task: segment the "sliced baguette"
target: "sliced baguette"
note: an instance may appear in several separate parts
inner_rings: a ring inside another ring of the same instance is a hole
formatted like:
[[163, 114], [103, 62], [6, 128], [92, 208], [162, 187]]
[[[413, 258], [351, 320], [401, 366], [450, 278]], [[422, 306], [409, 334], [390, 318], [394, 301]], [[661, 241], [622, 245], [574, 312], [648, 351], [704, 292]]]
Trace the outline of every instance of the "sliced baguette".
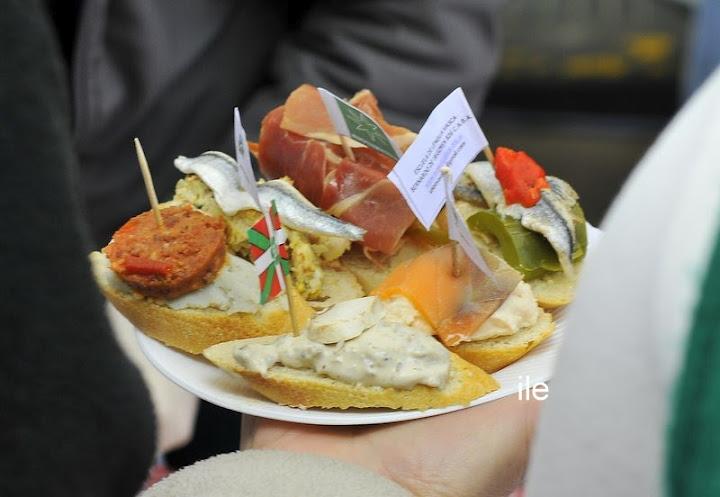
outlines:
[[468, 342], [448, 348], [453, 352], [473, 364], [481, 368], [488, 373], [493, 373], [516, 361], [536, 347], [553, 333], [555, 326], [551, 314], [544, 312], [534, 326], [521, 330], [513, 335], [500, 337], [474, 342]]
[[314, 308], [319, 309], [325, 308], [340, 302], [362, 297], [366, 295], [362, 287], [353, 273], [339, 266], [337, 267], [327, 265], [323, 267], [323, 273], [320, 299], [316, 301], [311, 301], [307, 302]]
[[441, 389], [420, 385], [408, 390], [348, 384], [320, 375], [312, 371], [295, 369], [277, 365], [270, 368], [266, 376], [244, 369], [234, 359], [233, 352], [239, 341], [233, 341], [212, 346], [203, 352], [206, 358], [224, 370], [238, 374], [246, 380], [251, 388], [269, 399], [282, 405], [300, 407], [341, 408], [339, 409], [382, 407], [407, 410], [436, 408], [454, 405], [467, 405], [473, 400], [499, 388], [497, 381], [480, 369], [451, 353], [451, 369], [449, 381], [445, 387]]
[[[281, 297], [263, 305], [257, 313], [229, 313], [211, 308], [205, 309], [186, 309], [176, 310], [156, 303], [134, 292], [125, 293], [109, 285], [105, 279], [96, 277], [96, 281], [105, 297], [137, 328], [147, 335], [171, 346], [193, 354], [198, 354], [211, 345], [232, 340], [262, 336], [283, 334], [293, 330], [285, 298]], [[299, 326], [304, 326], [314, 312], [297, 292], [291, 291]]]
[[558, 272], [545, 275], [538, 278], [527, 280], [527, 282], [531, 287], [539, 305], [546, 309], [554, 309], [571, 303], [574, 297], [578, 276], [582, 268], [582, 263], [576, 263], [574, 266], [575, 273], [571, 276], [566, 275], [562, 272]]

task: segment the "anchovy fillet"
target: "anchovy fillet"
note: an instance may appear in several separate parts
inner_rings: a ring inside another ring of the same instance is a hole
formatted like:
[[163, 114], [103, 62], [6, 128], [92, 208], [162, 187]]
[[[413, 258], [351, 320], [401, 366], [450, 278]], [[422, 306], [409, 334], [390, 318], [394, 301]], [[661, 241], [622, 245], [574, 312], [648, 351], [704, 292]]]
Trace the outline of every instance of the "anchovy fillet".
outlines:
[[[312, 234], [331, 236], [357, 241], [362, 240], [367, 230], [333, 217], [315, 206], [290, 184], [281, 180], [272, 180], [257, 185], [258, 195], [263, 208], [269, 209], [273, 200], [275, 201], [282, 221], [285, 225], [296, 230]], [[259, 210], [251, 196], [242, 189], [234, 159], [224, 153], [211, 151], [194, 158], [180, 156], [173, 161], [177, 169], [186, 174], [196, 174], [213, 192], [216, 201], [225, 214], [232, 215], [242, 210]]]
[[456, 199], [465, 201], [475, 205], [483, 206], [487, 205], [482, 195], [474, 186], [462, 185], [459, 184], [454, 188], [453, 193]]
[[560, 197], [564, 203], [571, 207], [576, 203], [579, 198], [577, 193], [568, 183], [563, 180], [553, 176], [546, 176], [546, 179], [552, 191]]
[[574, 273], [571, 256], [577, 242], [572, 216], [567, 206], [563, 204], [558, 195], [551, 190], [544, 190], [541, 194], [541, 198], [534, 207], [524, 208], [520, 221], [521, 225], [530, 230], [542, 234], [548, 241], [558, 255], [558, 260], [564, 273], [570, 276]]
[[503, 190], [495, 175], [494, 169], [489, 162], [476, 162], [468, 165], [465, 170], [465, 175], [470, 178], [489, 206], [492, 209], [499, 205], [505, 205]]
[[286, 225], [296, 230], [309, 233], [333, 236], [356, 241], [362, 240], [367, 230], [352, 224], [341, 220], [326, 213], [309, 202], [299, 191], [285, 181], [279, 180], [272, 180], [258, 186], [259, 197], [264, 208], [269, 208], [273, 199], [275, 201], [281, 218]]

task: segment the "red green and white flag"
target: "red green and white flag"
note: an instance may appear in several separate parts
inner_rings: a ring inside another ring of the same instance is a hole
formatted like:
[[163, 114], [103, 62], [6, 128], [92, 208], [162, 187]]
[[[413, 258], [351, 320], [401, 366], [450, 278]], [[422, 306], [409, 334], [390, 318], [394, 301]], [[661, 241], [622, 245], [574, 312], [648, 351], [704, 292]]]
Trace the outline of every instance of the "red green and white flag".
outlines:
[[254, 264], [259, 278], [260, 288], [260, 304], [264, 304], [278, 295], [286, 289], [285, 275], [289, 273], [290, 269], [286, 234], [282, 227], [274, 200], [269, 213], [264, 213], [264, 217], [248, 230], [248, 239], [250, 243], [250, 257]]

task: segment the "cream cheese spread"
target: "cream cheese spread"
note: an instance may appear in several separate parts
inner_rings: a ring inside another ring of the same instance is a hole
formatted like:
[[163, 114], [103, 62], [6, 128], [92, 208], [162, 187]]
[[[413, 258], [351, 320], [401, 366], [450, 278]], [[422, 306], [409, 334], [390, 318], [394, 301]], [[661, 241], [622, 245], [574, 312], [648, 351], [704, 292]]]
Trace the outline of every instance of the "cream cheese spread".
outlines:
[[247, 313], [254, 313], [260, 309], [260, 289], [257, 280], [257, 274], [253, 264], [239, 257], [228, 254], [226, 263], [213, 281], [204, 287], [175, 299], [164, 301], [165, 305], [173, 309], [182, 309], [193, 308], [198, 309], [213, 308], [232, 313], [242, 312]]
[[542, 312], [536, 302], [530, 286], [526, 283], [521, 281], [503, 303], [471, 336], [472, 342], [502, 336], [512, 335], [521, 329], [533, 326], [538, 320]]

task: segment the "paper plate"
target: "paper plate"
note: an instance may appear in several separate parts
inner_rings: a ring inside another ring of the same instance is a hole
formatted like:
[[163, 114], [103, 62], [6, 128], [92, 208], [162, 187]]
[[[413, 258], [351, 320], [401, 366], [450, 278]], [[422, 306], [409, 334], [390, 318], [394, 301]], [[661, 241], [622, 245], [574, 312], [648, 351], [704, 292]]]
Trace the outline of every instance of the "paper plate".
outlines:
[[[519, 395], [530, 386], [550, 380], [565, 327], [564, 310], [555, 311], [556, 332], [546, 341], [521, 359], [492, 375], [501, 386], [498, 390], [475, 400], [468, 406], [454, 406], [437, 409], [404, 411], [388, 409], [302, 409], [278, 405], [256, 393], [247, 386], [242, 378], [231, 375], [213, 365], [201, 356], [194, 356], [169, 347], [137, 331], [137, 337], [141, 349], [151, 363], [163, 374], [176, 384], [208, 402], [238, 412], [260, 417], [291, 422], [322, 425], [356, 425], [390, 423], [433, 416], [478, 405], [511, 395]], [[601, 232], [588, 224], [589, 245], [595, 245]]]

